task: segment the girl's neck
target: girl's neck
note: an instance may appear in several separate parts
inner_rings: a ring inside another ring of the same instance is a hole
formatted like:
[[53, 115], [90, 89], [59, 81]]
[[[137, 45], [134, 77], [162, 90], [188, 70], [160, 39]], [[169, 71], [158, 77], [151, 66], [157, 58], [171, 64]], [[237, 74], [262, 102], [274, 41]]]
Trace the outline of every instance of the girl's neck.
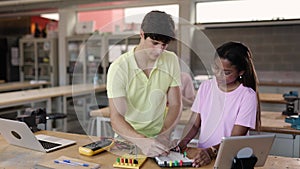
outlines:
[[234, 83], [223, 85], [218, 85], [218, 86], [220, 89], [221, 90], [224, 92], [229, 92], [233, 91], [238, 88], [241, 83], [239, 81], [235, 81]]

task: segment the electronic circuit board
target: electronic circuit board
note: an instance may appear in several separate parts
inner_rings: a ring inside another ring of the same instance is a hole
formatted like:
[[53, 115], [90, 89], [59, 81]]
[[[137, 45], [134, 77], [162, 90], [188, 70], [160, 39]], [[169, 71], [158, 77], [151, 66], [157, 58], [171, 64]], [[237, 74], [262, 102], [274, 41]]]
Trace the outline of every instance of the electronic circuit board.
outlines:
[[191, 167], [193, 162], [193, 160], [189, 159], [186, 155], [186, 153], [183, 154], [178, 152], [171, 151], [169, 155], [167, 156], [161, 156], [155, 157], [155, 160], [157, 164], [161, 167]]

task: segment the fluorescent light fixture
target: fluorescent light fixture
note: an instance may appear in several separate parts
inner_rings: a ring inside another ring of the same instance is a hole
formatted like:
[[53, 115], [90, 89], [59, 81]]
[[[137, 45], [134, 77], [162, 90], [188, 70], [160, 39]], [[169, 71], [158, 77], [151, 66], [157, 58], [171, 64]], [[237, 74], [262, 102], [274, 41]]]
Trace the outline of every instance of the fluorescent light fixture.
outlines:
[[0, 2], [0, 6], [15, 5], [23, 5], [34, 4], [46, 2], [50, 2], [61, 1], [59, 0], [10, 0], [8, 1]]
[[173, 16], [174, 22], [177, 23], [178, 23], [179, 11], [179, 6], [176, 4], [172, 5], [167, 5], [153, 6], [141, 7], [129, 8], [125, 8], [125, 23], [142, 23], [142, 21], [144, 17], [145, 14], [153, 10], [159, 10], [164, 11], [172, 16]]
[[59, 19], [59, 14], [57, 13], [49, 13], [47, 14], [42, 14], [40, 15], [41, 17], [49, 19], [58, 21]]

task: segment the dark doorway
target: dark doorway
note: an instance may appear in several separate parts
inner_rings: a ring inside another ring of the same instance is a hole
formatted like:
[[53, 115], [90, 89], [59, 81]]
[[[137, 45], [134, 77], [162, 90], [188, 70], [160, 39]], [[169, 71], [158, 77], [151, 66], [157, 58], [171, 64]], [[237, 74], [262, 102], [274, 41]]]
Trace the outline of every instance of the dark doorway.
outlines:
[[8, 50], [7, 39], [5, 38], [0, 38], [0, 80], [4, 80], [7, 81], [7, 60]]

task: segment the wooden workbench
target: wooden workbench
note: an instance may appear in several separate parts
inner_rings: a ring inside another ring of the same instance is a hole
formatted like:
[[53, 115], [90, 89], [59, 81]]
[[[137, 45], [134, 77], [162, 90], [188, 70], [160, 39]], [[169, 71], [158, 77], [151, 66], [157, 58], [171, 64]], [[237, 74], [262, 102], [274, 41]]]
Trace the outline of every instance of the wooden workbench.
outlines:
[[[89, 143], [96, 139], [95, 137], [91, 137], [84, 135], [66, 133], [58, 132], [46, 131], [42, 131], [38, 133], [40, 133], [74, 140], [77, 142], [76, 144], [53, 152], [47, 153], [39, 152], [11, 145], [9, 145], [0, 134], [0, 167], [3, 168], [11, 169], [30, 168], [34, 168], [35, 164], [40, 163], [47, 161], [51, 161], [61, 156], [65, 156], [82, 160], [86, 161], [100, 164], [101, 168], [106, 169], [113, 169], [112, 165], [120, 154], [114, 154], [114, 147], [111, 152], [104, 152], [92, 157], [85, 156], [78, 154], [78, 147]], [[300, 165], [300, 158], [293, 158], [273, 156], [269, 156], [264, 167], [257, 167], [257, 169], [275, 169], [280, 168], [298, 169]], [[149, 169], [147, 168], [156, 169], [161, 169], [152, 159], [147, 159], [146, 163], [140, 169]], [[201, 169], [209, 169], [213, 168], [213, 163], [209, 164], [211, 165], [201, 167]], [[192, 148], [188, 153], [188, 157], [195, 153]]]
[[40, 82], [33, 83], [31, 82], [12, 82], [4, 83], [0, 84], [0, 92], [6, 92], [20, 90], [29, 89], [40, 88], [44, 88], [42, 87], [47, 86], [51, 84], [50, 82], [46, 82], [42, 81]]
[[25, 103], [36, 102], [34, 101], [41, 100], [45, 100], [50, 99], [56, 97], [66, 97], [77, 96], [86, 94], [90, 94], [94, 92], [104, 91], [106, 90], [105, 85], [97, 85], [97, 86], [90, 84], [85, 84], [81, 85], [71, 85], [54, 87], [37, 89], [28, 90], [24, 91], [20, 91], [5, 93], [0, 93], [0, 108], [3, 108], [8, 107], [11, 105], [21, 105]]
[[[35, 89], [21, 91], [2, 93], [0, 93], [0, 109], [13, 107], [16, 106], [20, 106], [33, 103], [44, 102], [46, 103], [46, 108], [47, 112], [52, 112], [52, 100], [56, 98], [62, 98], [62, 108], [61, 112], [65, 114], [67, 114], [67, 99], [76, 96], [83, 96], [95, 94], [97, 92], [107, 91], [105, 85], [82, 84], [77, 84], [79, 85], [72, 85], [52, 87], [47, 88]], [[64, 129], [62, 130], [66, 131], [67, 129], [67, 120], [65, 117], [64, 122]]]
[[259, 86], [274, 86], [279, 87], [277, 86], [282, 87], [300, 87], [300, 83], [298, 82], [288, 82], [282, 81], [284, 82], [270, 81], [260, 81], [259, 84]]
[[287, 134], [300, 135], [300, 130], [299, 130], [292, 128], [291, 129], [291, 124], [285, 122], [286, 115], [282, 115], [282, 112], [276, 112], [265, 111], [261, 112], [261, 123], [262, 121], [261, 127], [261, 131], [266, 132], [278, 133]]
[[270, 93], [259, 93], [260, 101], [260, 102], [265, 103], [271, 103], [284, 104], [288, 103], [284, 100], [283, 95], [284, 94]]

